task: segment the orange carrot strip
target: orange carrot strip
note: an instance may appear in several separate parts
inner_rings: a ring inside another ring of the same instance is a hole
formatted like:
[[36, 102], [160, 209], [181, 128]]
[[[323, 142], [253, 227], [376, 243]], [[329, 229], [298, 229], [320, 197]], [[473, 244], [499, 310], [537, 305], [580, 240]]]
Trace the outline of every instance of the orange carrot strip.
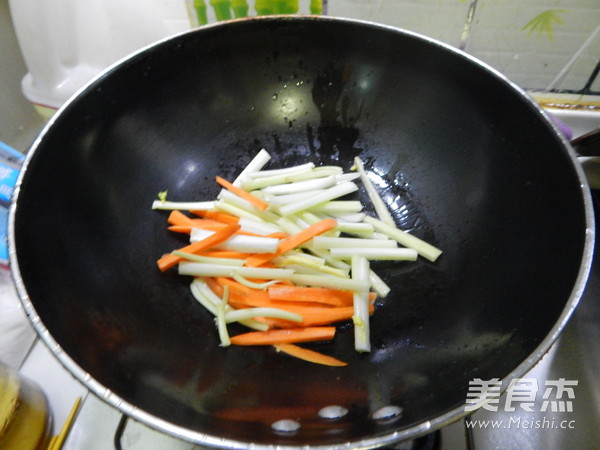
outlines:
[[333, 219], [324, 219], [281, 241], [276, 252], [272, 253], [258, 254], [250, 256], [246, 261], [246, 266], [252, 267], [256, 267], [261, 265], [284, 253], [301, 245], [318, 235], [326, 232], [336, 227], [338, 223]]
[[194, 227], [182, 225], [172, 225], [168, 227], [168, 231], [172, 231], [177, 233], [190, 234], [191, 230]]
[[[196, 254], [219, 244], [226, 240], [232, 235], [238, 231], [240, 227], [239, 225], [228, 225], [228, 226], [201, 240], [181, 248], [180, 251], [188, 253]], [[158, 259], [157, 264], [161, 271], [165, 271], [179, 263], [183, 259], [180, 257], [172, 254], [168, 254]]]
[[249, 202], [254, 206], [263, 211], [267, 209], [269, 205], [265, 202], [240, 188], [234, 185], [221, 177], [217, 176], [216, 179], [217, 183], [226, 189]]
[[212, 219], [223, 223], [232, 224], [236, 224], [239, 222], [239, 218], [233, 215], [224, 212], [207, 210], [192, 210], [191, 213], [198, 216], [208, 219]]
[[265, 235], [265, 237], [269, 237], [281, 239], [284, 239], [289, 237], [289, 234], [284, 232], [275, 232]]
[[348, 365], [347, 363], [331, 356], [295, 345], [296, 344], [275, 344], [276, 351], [280, 351], [294, 357], [310, 362], [328, 366], [340, 367]]
[[[283, 319], [273, 318], [265, 318], [264, 322], [274, 328], [286, 328], [307, 327], [329, 325], [342, 321], [351, 319], [354, 313], [353, 307], [314, 308], [298, 307], [281, 307], [281, 308], [301, 315], [303, 318], [302, 322], [295, 322]], [[369, 311], [371, 315], [374, 310], [373, 305], [369, 305]]]
[[170, 225], [193, 226], [193, 220], [189, 217], [178, 210], [172, 210], [168, 217], [167, 221]]
[[351, 306], [353, 303], [353, 292], [344, 290], [313, 287], [285, 286], [278, 285], [273, 285], [268, 288], [269, 297], [274, 300], [295, 302], [299, 301], [304, 302], [308, 301], [322, 303], [337, 306]]
[[306, 327], [304, 328], [276, 329], [272, 330], [247, 332], [236, 336], [231, 336], [231, 344], [243, 346], [262, 345], [271, 345], [285, 343], [312, 342], [317, 341], [324, 341], [333, 339], [336, 331], [336, 327]]

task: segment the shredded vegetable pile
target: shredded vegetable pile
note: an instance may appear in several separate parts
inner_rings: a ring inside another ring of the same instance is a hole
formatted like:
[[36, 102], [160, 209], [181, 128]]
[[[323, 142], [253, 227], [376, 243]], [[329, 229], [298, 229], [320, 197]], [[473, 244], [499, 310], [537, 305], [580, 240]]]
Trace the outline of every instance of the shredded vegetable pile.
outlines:
[[[370, 260], [416, 261], [419, 256], [435, 262], [442, 250], [396, 227], [385, 204], [368, 178], [362, 161], [357, 157], [348, 173], [338, 166], [320, 166], [310, 163], [285, 168], [265, 169], [272, 156], [263, 148], [232, 182], [217, 176], [215, 180], [222, 188], [216, 199], [196, 202], [168, 202], [166, 191], [159, 193], [159, 199], [153, 202], [152, 209], [169, 210], [168, 231], [189, 235], [190, 244], [159, 257], [157, 266], [163, 272], [176, 267], [179, 274], [192, 277], [191, 293], [215, 318], [217, 332], [222, 346], [237, 345], [241, 346], [268, 345], [297, 358], [330, 366], [345, 366], [345, 362], [298, 344], [333, 340], [336, 333], [336, 322], [352, 320], [354, 328], [354, 343], [356, 352], [369, 352], [371, 348], [369, 325], [376, 297], [385, 298], [391, 289], [372, 269]], [[377, 216], [366, 215], [362, 201], [347, 198], [359, 189], [359, 184], [363, 184]], [[248, 327], [251, 331], [231, 336], [227, 325], [236, 322]]]

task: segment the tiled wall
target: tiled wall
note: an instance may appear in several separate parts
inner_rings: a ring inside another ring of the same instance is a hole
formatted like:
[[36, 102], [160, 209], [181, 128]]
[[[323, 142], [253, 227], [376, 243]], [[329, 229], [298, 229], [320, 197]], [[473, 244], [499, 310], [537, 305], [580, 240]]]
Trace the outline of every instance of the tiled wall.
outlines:
[[595, 76], [600, 63], [600, 0], [328, 0], [326, 7], [328, 15], [365, 19], [400, 27], [426, 35], [463, 49], [499, 70], [522, 87], [533, 90], [556, 90], [600, 95], [600, 76]]

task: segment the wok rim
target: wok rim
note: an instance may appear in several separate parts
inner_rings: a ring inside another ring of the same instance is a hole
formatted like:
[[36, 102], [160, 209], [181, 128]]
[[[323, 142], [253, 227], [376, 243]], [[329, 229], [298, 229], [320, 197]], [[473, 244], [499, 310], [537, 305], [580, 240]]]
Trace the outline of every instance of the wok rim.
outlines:
[[172, 35], [143, 47], [110, 65], [90, 80], [69, 98], [48, 121], [36, 138], [28, 151], [16, 182], [9, 211], [7, 232], [8, 242], [9, 270], [20, 301], [29, 320], [38, 336], [63, 367], [85, 388], [121, 413], [157, 430], [192, 443], [220, 448], [243, 449], [250, 447], [260, 450], [275, 449], [289, 450], [302, 448], [321, 449], [337, 449], [348, 448], [363, 449], [374, 448], [420, 437], [451, 424], [470, 414], [462, 405], [416, 425], [376, 436], [327, 445], [298, 445], [260, 444], [235, 440], [188, 429], [151, 414], [128, 402], [93, 378], [91, 374], [83, 370], [58, 344], [37, 313], [28, 293], [19, 268], [15, 237], [15, 217], [17, 213], [20, 188], [31, 159], [42, 145], [46, 135], [52, 131], [55, 122], [75, 103], [104, 78], [108, 76], [118, 68], [155, 48], [180, 39], [187, 35], [250, 21], [284, 21], [301, 22], [309, 20], [352, 24], [386, 31], [419, 39], [430, 45], [439, 47], [482, 69], [489, 75], [508, 85], [532, 110], [532, 114], [537, 114], [545, 121], [560, 140], [579, 181], [586, 226], [580, 267], [571, 292], [557, 321], [535, 350], [501, 381], [501, 393], [505, 392], [512, 380], [521, 377], [534, 367], [551, 348], [563, 331], [583, 294], [591, 268], [594, 251], [595, 235], [594, 205], [589, 185], [574, 149], [549, 116], [524, 90], [488, 64], [455, 47], [424, 35], [397, 27], [364, 20], [331, 16], [309, 15], [292, 16], [284, 15], [271, 15], [234, 19], [205, 25]]

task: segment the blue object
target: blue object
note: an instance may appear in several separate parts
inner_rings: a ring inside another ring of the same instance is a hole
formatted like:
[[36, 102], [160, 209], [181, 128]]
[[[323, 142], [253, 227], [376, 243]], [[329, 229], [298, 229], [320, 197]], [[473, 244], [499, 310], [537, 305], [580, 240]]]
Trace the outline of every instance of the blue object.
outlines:
[[10, 204], [13, 192], [19, 173], [21, 165], [24, 159], [24, 155], [18, 151], [1, 141], [0, 142], [0, 265], [8, 265], [7, 229], [8, 209]]

